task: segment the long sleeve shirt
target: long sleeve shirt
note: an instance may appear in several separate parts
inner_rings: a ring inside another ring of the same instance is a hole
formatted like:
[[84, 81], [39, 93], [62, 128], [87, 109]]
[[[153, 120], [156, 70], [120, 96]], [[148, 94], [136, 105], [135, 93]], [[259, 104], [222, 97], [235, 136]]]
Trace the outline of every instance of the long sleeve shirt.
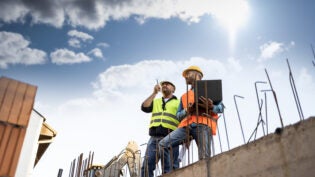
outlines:
[[[183, 108], [182, 99], [181, 97], [179, 108], [178, 106], [178, 112], [177, 110], [176, 116], [179, 121], [183, 120], [187, 115], [187, 113], [185, 109]], [[224, 106], [222, 102], [218, 103], [220, 104], [214, 105], [213, 104], [213, 109], [211, 110], [215, 113], [222, 113], [224, 108]]]

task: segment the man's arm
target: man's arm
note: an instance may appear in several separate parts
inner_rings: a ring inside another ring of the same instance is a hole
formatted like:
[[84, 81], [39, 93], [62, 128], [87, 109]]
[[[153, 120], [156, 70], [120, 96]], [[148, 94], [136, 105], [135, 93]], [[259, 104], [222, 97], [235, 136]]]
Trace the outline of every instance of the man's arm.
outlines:
[[152, 94], [142, 103], [141, 108], [142, 111], [148, 113], [152, 112], [153, 106], [153, 101], [156, 95], [157, 94]]
[[147, 113], [152, 112], [153, 106], [153, 101], [154, 99], [158, 93], [160, 89], [160, 85], [158, 84], [156, 85], [155, 86], [153, 92], [146, 100], [144, 100], [141, 106], [141, 110]]
[[187, 113], [185, 109], [183, 109], [182, 100], [180, 100], [180, 103], [177, 111], [176, 116], [179, 122], [180, 121], [182, 120], [186, 117]]

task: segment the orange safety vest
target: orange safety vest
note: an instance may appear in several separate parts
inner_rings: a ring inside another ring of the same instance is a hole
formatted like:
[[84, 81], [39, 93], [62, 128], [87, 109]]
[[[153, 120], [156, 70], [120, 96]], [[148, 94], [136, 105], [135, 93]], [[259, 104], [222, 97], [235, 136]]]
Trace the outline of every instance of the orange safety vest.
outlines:
[[[212, 135], [216, 135], [216, 133], [217, 121], [219, 117], [217, 113], [214, 113], [212, 112], [210, 113], [211, 117], [209, 117], [198, 115], [199, 116], [192, 114], [194, 115], [188, 115], [182, 120], [178, 126], [178, 128], [187, 126], [193, 123], [196, 123], [208, 125], [211, 129], [212, 131]], [[189, 90], [189, 91], [182, 95], [181, 99], [182, 103], [184, 109], [187, 109], [187, 103], [190, 104], [194, 104], [194, 94], [193, 90]]]

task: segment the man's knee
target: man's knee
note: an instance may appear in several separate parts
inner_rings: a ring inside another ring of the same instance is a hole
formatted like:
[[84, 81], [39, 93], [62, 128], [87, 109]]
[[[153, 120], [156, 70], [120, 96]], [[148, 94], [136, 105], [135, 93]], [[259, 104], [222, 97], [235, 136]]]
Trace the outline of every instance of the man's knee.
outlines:
[[166, 146], [165, 141], [163, 139], [159, 141], [159, 145], [158, 143], [160, 149], [163, 148], [167, 147]]

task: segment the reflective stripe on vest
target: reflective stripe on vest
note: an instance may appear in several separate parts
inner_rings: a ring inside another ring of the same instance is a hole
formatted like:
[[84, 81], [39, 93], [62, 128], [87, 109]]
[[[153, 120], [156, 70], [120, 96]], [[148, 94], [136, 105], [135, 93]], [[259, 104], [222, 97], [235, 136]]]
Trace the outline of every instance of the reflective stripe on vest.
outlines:
[[162, 105], [163, 103], [162, 98], [158, 98], [153, 101], [153, 105], [152, 116], [150, 122], [150, 128], [152, 127], [156, 127], [161, 125], [162, 127], [174, 130], [176, 129], [179, 123], [179, 122], [176, 118], [176, 114], [179, 104], [180, 101], [177, 99], [172, 99], [165, 103], [165, 110], [163, 110]]
[[[213, 136], [214, 135], [216, 135], [216, 130], [217, 124], [218, 114], [214, 113], [210, 113], [210, 115], [200, 115], [198, 116], [194, 115], [190, 115], [183, 119], [178, 126], [179, 128], [187, 126], [193, 123], [198, 123], [207, 125], [211, 128]], [[187, 109], [187, 103], [189, 104], [193, 104], [194, 102], [194, 94], [193, 90], [189, 90], [189, 91], [182, 95], [181, 100], [182, 98], [182, 104], [184, 109]]]
[[154, 119], [153, 121], [152, 119], [150, 123], [152, 124], [153, 123], [159, 123], [160, 122], [169, 124], [175, 126], [173, 127], [177, 127], [178, 123], [173, 122], [168, 120], [162, 119]]

